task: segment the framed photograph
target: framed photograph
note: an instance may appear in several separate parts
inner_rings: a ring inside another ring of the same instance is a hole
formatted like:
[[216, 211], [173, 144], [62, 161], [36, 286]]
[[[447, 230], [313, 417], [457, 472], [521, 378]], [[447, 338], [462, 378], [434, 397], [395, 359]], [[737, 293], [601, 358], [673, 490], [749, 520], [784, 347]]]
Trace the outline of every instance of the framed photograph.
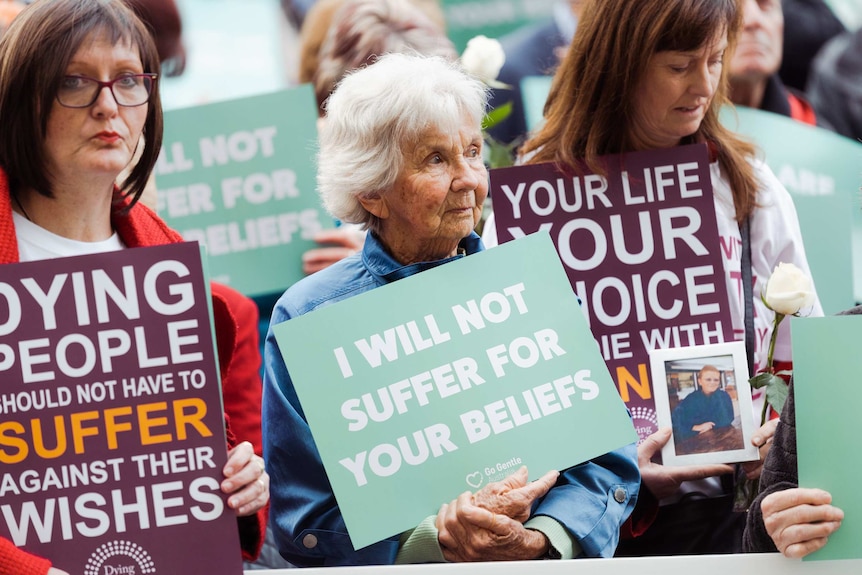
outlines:
[[742, 341], [717, 344], [657, 350], [650, 351], [651, 371], [658, 423], [659, 427], [673, 427], [673, 432], [670, 440], [661, 452], [664, 465], [682, 465], [752, 461], [759, 459], [758, 449], [751, 444], [751, 438], [757, 428], [752, 402], [745, 348]]

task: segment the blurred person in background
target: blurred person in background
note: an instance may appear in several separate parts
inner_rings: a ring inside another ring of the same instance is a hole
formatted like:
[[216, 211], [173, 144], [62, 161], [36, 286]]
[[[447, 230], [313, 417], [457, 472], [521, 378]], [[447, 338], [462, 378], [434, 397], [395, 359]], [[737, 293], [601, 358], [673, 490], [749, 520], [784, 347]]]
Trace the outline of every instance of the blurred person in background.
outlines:
[[509, 86], [506, 88], [496, 88], [492, 91], [491, 108], [496, 108], [508, 102], [512, 102], [512, 112], [508, 117], [489, 129], [489, 135], [503, 144], [516, 142], [517, 146], [526, 138], [528, 129], [526, 117], [525, 105], [521, 91], [521, 81], [524, 77], [553, 75], [574, 35], [584, 0], [561, 0], [554, 4], [552, 18], [522, 27], [499, 38], [505, 54], [505, 61], [496, 80]]
[[816, 56], [829, 40], [845, 32], [845, 26], [833, 11], [827, 0], [781, 0], [784, 17], [783, 54], [779, 75], [785, 85], [798, 91], [807, 93], [808, 79]]
[[175, 0], [125, 0], [152, 32], [161, 63], [163, 76], [178, 76], [183, 73], [186, 63], [186, 53], [182, 35], [182, 26], [181, 15]]
[[317, 54], [316, 65], [311, 77], [318, 103], [321, 108], [337, 83], [347, 72], [374, 63], [375, 59], [387, 53], [413, 53], [430, 56], [439, 56], [452, 60], [458, 59], [457, 52], [441, 27], [411, 0], [343, 0], [335, 10]]
[[818, 125], [818, 120], [814, 109], [801, 92], [785, 86], [778, 73], [782, 61], [783, 51], [784, 16], [780, 0], [742, 0], [743, 12], [743, 26], [736, 49], [729, 60], [730, 98], [734, 104], [780, 114], [810, 125]]
[[[452, 60], [457, 58], [456, 50], [433, 15], [440, 10], [436, 2], [423, 2], [417, 4], [416, 0], [320, 0], [309, 12], [301, 33], [300, 53], [303, 59], [300, 63], [301, 80], [313, 82], [320, 113], [323, 118], [323, 105], [339, 80], [348, 72], [372, 63], [383, 54], [401, 52], [440, 56]], [[303, 257], [303, 269], [306, 274], [314, 273], [360, 250], [366, 236], [358, 227], [347, 224], [317, 233], [314, 238], [322, 247], [306, 251]]]
[[13, 0], [0, 0], [0, 37], [8, 27], [11, 22], [25, 6], [24, 2], [20, 2]]
[[815, 57], [808, 78], [807, 93], [818, 114], [838, 133], [858, 141], [862, 141], [862, 27], [852, 32], [845, 32], [829, 41]]
[[[316, 5], [321, 3], [323, 0], [281, 0], [282, 9], [289, 23], [299, 31], [305, 26], [305, 22], [310, 16]], [[440, 28], [445, 31], [446, 27], [445, 17], [439, 0], [410, 0], [420, 8], [437, 23]]]

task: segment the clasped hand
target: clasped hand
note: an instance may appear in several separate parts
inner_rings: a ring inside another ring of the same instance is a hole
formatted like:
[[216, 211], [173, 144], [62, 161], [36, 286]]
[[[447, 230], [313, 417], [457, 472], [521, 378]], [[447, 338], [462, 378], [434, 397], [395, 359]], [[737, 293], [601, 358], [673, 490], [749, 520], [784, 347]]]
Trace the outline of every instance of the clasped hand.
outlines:
[[523, 560], [537, 558], [547, 551], [549, 543], [543, 533], [525, 528], [523, 523], [529, 519], [533, 503], [544, 495], [553, 487], [559, 475], [558, 471], [550, 471], [534, 482], [528, 482], [528, 472], [526, 466], [502, 481], [490, 483], [474, 494], [467, 491], [448, 504], [442, 505], [437, 517], [438, 540], [446, 560], [450, 562], [504, 560]]

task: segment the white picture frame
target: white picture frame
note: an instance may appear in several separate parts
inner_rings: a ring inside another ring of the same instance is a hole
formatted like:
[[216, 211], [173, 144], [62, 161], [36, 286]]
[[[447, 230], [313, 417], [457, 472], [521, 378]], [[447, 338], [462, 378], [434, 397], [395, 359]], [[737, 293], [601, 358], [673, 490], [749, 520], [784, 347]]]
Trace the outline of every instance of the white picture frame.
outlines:
[[[662, 462], [666, 465], [674, 466], [755, 461], [759, 459], [759, 451], [750, 441], [757, 428], [752, 402], [747, 360], [744, 342], [737, 341], [724, 343], [654, 350], [649, 353], [658, 427], [673, 427], [671, 438], [662, 450]], [[724, 398], [729, 398], [733, 417], [728, 425], [728, 403]], [[707, 416], [717, 421], [697, 421]], [[717, 382], [719, 386], [717, 390], [709, 391]]]

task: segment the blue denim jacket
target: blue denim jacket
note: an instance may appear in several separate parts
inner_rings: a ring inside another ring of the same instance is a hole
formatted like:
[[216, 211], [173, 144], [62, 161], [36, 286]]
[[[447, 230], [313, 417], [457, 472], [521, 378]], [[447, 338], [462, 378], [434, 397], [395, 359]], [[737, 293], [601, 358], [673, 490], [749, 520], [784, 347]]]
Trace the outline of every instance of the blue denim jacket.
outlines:
[[[395, 536], [362, 549], [354, 551], [313, 438], [270, 326], [266, 339], [262, 421], [264, 455], [271, 478], [270, 522], [281, 554], [294, 564], [304, 566], [380, 564], [393, 564], [398, 551], [399, 537]], [[619, 528], [634, 508], [640, 480], [635, 446], [633, 444], [564, 471], [555, 486], [534, 508], [533, 516], [546, 516], [560, 523], [580, 544], [584, 557], [612, 557], [619, 538]], [[368, 233], [363, 251], [301, 280], [289, 288], [276, 304], [271, 319], [271, 326], [317, 309], [464, 256], [460, 254], [440, 261], [401, 265], [388, 254], [374, 234]], [[461, 247], [467, 256], [485, 249], [476, 233], [461, 241]]]

